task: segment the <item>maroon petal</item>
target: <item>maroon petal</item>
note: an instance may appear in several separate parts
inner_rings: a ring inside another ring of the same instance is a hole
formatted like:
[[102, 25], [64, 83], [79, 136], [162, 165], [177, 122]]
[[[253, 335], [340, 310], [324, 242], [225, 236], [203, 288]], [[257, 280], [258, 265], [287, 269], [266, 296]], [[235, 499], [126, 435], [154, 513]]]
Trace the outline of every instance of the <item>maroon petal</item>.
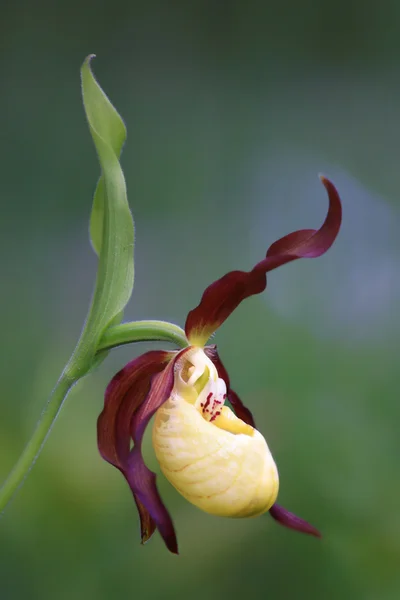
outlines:
[[230, 387], [230, 381], [228, 373], [219, 356], [217, 351], [217, 347], [214, 345], [212, 346], [207, 346], [204, 350], [206, 354], [214, 364], [217, 370], [219, 377], [223, 379], [227, 387], [227, 397], [236, 415], [246, 423], [255, 428], [255, 423], [251, 412], [243, 403], [235, 392]]
[[155, 375], [152, 379], [150, 391], [145, 401], [131, 419], [131, 435], [134, 442], [134, 447], [126, 464], [125, 475], [134, 494], [146, 509], [155, 523], [169, 550], [174, 553], [178, 553], [176, 536], [171, 518], [159, 495], [156, 485], [156, 475], [148, 469], [144, 462], [141, 447], [144, 432], [151, 418], [157, 410], [170, 396], [174, 381], [174, 370], [176, 362], [191, 348], [186, 348], [179, 353], [175, 357], [162, 372]]
[[[175, 353], [160, 351], [151, 351], [140, 356], [126, 365], [123, 369], [114, 376], [107, 388], [105, 395], [105, 403], [104, 408], [98, 419], [97, 425], [98, 445], [101, 456], [107, 461], [116, 467], [126, 476], [126, 462], [129, 457], [131, 436], [130, 429], [131, 417], [145, 399], [150, 389], [151, 377], [164, 369], [166, 365], [173, 357]], [[150, 538], [155, 529], [155, 524], [147, 510], [134, 493], [134, 497], [140, 516], [142, 542]]]
[[307, 534], [320, 538], [322, 534], [314, 527], [294, 514], [288, 511], [284, 508], [276, 504], [274, 504], [269, 511], [272, 517], [278, 522], [282, 525], [291, 529]]
[[243, 403], [240, 399], [238, 395], [230, 388], [228, 395], [228, 399], [231, 404], [233, 408], [235, 413], [241, 420], [250, 425], [254, 428], [256, 428], [255, 422], [251, 412]]
[[267, 252], [266, 257], [249, 272], [239, 271], [232, 271], [210, 285], [205, 291], [198, 306], [189, 312], [185, 326], [185, 332], [191, 344], [196, 345], [204, 345], [212, 334], [229, 316], [244, 299], [252, 295], [262, 292], [266, 286], [266, 273], [289, 262], [301, 258], [313, 258], [322, 255], [330, 248], [337, 236], [340, 228], [342, 211], [340, 199], [337, 190], [329, 180], [321, 176], [321, 180], [327, 190], [329, 198], [329, 208], [325, 221], [319, 230], [309, 229], [296, 231], [285, 236], [271, 245]]

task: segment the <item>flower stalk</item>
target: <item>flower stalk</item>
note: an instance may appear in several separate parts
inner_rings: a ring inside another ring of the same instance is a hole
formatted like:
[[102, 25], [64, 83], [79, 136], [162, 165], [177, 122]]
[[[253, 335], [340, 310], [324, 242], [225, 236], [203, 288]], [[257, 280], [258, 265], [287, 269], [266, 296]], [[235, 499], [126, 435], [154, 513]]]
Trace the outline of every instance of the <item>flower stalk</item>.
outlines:
[[106, 330], [98, 345], [98, 350], [108, 350], [117, 346], [129, 344], [134, 342], [151, 341], [163, 341], [172, 343], [180, 348], [184, 348], [189, 345], [184, 330], [178, 326], [168, 322], [153, 320], [142, 320], [113, 326]]

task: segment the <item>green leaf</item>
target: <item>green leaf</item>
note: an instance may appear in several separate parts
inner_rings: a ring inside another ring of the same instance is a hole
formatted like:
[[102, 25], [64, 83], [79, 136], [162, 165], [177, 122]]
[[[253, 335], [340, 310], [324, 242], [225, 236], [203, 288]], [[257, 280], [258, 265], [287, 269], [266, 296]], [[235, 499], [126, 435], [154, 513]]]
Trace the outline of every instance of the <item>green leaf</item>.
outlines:
[[99, 260], [96, 283], [91, 307], [78, 345], [70, 362], [70, 366], [75, 371], [77, 366], [80, 373], [88, 371], [92, 365], [100, 338], [108, 326], [118, 324], [122, 319], [124, 309], [132, 293], [134, 276], [133, 248], [134, 242], [134, 229], [132, 216], [128, 205], [125, 181], [119, 161], [119, 156], [126, 137], [126, 130], [123, 121], [95, 79], [90, 68], [92, 54], [85, 61], [81, 69], [82, 91], [84, 106], [91, 134], [98, 156], [102, 173], [95, 192], [90, 227], [92, 245], [99, 256]]
[[103, 231], [104, 207], [105, 201], [104, 197], [105, 193], [103, 176], [101, 176], [98, 182], [93, 200], [92, 209], [90, 219], [90, 225], [89, 230], [91, 243], [94, 250], [97, 255], [100, 255]]
[[[90, 128], [103, 138], [103, 139], [112, 149], [115, 155], [119, 158], [126, 138], [126, 127], [120, 116], [94, 78], [90, 70], [90, 61], [93, 56], [93, 54], [86, 59], [82, 69], [82, 91], [85, 108]], [[90, 224], [90, 235], [93, 248], [98, 255], [100, 254], [103, 230], [103, 226], [105, 199], [105, 195], [104, 176], [102, 175], [99, 180], [94, 196]]]

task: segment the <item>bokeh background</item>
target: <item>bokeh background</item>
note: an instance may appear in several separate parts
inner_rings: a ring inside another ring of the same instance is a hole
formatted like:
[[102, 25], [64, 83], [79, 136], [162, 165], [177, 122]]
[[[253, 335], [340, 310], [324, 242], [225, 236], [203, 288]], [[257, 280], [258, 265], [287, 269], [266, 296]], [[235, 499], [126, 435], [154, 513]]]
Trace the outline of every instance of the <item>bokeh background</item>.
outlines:
[[[26, 0], [3, 4], [0, 13], [0, 247], [1, 253], [0, 480], [6, 476], [31, 433], [48, 396], [77, 340], [90, 298], [97, 264], [86, 235], [91, 201], [99, 169], [81, 105], [79, 67], [87, 53], [97, 53], [93, 71], [126, 121], [129, 137], [122, 159], [136, 225], [136, 284], [126, 319], [161, 318], [183, 324], [187, 311], [196, 305], [204, 287], [229, 269], [252, 267], [273, 240], [294, 229], [320, 226], [328, 201], [316, 174], [323, 172], [335, 182], [344, 200], [344, 225], [337, 243], [323, 259], [297, 262], [271, 274], [267, 292], [244, 303], [215, 337], [237, 391], [253, 411], [277, 461], [281, 478], [280, 503], [317, 525], [325, 534], [321, 542], [280, 528], [268, 516], [235, 522], [205, 515], [187, 503], [160, 476], [159, 485], [177, 526], [181, 556], [168, 555], [157, 533], [145, 547], [140, 546], [138, 520], [130, 493], [120, 474], [100, 459], [96, 445], [96, 424], [107, 382], [120, 367], [148, 346], [115, 349], [102, 367], [73, 390], [33, 471], [0, 520], [0, 599], [117, 600], [121, 598], [214, 600], [243, 598], [395, 600], [400, 597], [399, 277], [400, 39], [400, 3], [395, 0], [273, 1], [183, 1], [43, 2]], [[158, 469], [147, 438], [146, 454], [150, 467]]]

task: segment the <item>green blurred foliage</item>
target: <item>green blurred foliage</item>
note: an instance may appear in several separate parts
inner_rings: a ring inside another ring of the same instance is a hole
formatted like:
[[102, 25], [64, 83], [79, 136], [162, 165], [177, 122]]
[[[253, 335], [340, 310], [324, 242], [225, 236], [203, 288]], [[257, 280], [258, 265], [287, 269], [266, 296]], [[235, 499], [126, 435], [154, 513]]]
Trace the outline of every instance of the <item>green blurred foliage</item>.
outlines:
[[[131, 495], [120, 475], [100, 459], [96, 445], [96, 419], [101, 409], [105, 385], [118, 368], [145, 348], [124, 348], [111, 353], [106, 363], [73, 391], [30, 477], [0, 520], [0, 600], [158, 598], [275, 598], [393, 600], [400, 597], [399, 369], [398, 358], [400, 281], [398, 162], [400, 151], [400, 4], [394, 0], [377, 3], [370, 0], [259, 2], [126, 2], [23, 2], [3, 4], [0, 10], [0, 170], [2, 283], [1, 322], [0, 479], [6, 476], [30, 434], [49, 393], [77, 340], [93, 287], [96, 261], [88, 241], [88, 219], [99, 170], [80, 99], [79, 68], [85, 55], [96, 52], [95, 73], [128, 125], [128, 142], [122, 158], [136, 224], [136, 284], [126, 318], [166, 318], [183, 325], [187, 311], [197, 303], [204, 286], [229, 269], [252, 267], [273, 240], [293, 229], [319, 226], [326, 207], [325, 193], [315, 175], [322, 170], [336, 182], [344, 201], [344, 228], [336, 244], [325, 258], [293, 264], [269, 276], [268, 292], [243, 304], [215, 338], [237, 391], [254, 412], [260, 430], [266, 435], [281, 473], [281, 503], [318, 526], [325, 534], [321, 542], [281, 529], [267, 516], [252, 520], [232, 521], [207, 516], [185, 502], [160, 476], [158, 483], [178, 529], [181, 556], [169, 556], [157, 534], [145, 547], [140, 547], [138, 520]], [[157, 469], [148, 438], [146, 448], [149, 465]]]

